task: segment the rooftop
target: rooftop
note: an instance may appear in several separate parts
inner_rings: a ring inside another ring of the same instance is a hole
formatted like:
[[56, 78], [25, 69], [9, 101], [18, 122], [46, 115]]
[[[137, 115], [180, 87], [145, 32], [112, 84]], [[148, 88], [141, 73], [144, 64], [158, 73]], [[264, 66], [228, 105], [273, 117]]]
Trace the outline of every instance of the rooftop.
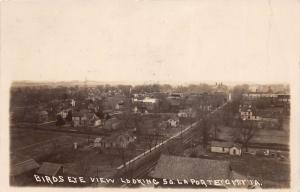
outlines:
[[10, 174], [12, 176], [16, 176], [24, 173], [30, 171], [39, 167], [39, 164], [33, 159], [29, 159], [27, 160], [26, 160], [22, 162], [16, 164], [11, 167]]
[[211, 146], [218, 147], [228, 147], [229, 148], [235, 146], [240, 147], [240, 144], [237, 144], [233, 142], [223, 141], [212, 141], [211, 144]]
[[161, 156], [155, 168], [154, 172], [150, 175], [155, 178], [176, 179], [182, 180], [185, 179], [195, 179], [199, 178], [204, 179], [230, 179], [230, 164], [228, 161], [218, 160], [213, 160], [197, 158], [174, 156], [161, 155]]
[[60, 164], [53, 163], [47, 162], [43, 162], [43, 163], [40, 168], [37, 172], [37, 174], [45, 175], [50, 176], [54, 176], [58, 173], [59, 169], [63, 166]]

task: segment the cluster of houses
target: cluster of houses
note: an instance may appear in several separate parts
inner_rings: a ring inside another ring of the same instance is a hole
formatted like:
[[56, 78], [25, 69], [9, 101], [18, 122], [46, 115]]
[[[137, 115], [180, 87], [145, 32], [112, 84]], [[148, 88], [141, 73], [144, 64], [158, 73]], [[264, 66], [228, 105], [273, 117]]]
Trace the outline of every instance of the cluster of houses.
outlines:
[[129, 144], [134, 142], [136, 139], [136, 137], [132, 134], [128, 132], [124, 132], [126, 133], [113, 134], [107, 137], [97, 137], [94, 141], [94, 146], [95, 148], [99, 148], [103, 150], [107, 149], [122, 148], [127, 148]]
[[159, 100], [158, 99], [147, 96], [145, 96], [138, 94], [134, 94], [132, 100], [134, 107], [133, 111], [136, 113], [139, 112], [144, 113], [148, 113], [146, 112], [152, 111], [158, 108], [159, 102]]
[[244, 99], [249, 100], [267, 99], [274, 99], [272, 100], [285, 103], [289, 103], [290, 101], [290, 96], [289, 94], [277, 93], [260, 92], [250, 92], [246, 93], [242, 93], [244, 94], [242, 95]]
[[241, 156], [242, 152], [241, 144], [236, 143], [232, 142], [222, 141], [212, 141], [211, 143], [210, 150], [211, 152], [227, 154], [237, 156]]
[[277, 118], [274, 114], [273, 117], [271, 113], [271, 116], [269, 111], [265, 112], [260, 110], [256, 110], [252, 105], [248, 105], [242, 105], [239, 107], [240, 117], [242, 120], [246, 121], [252, 121], [256, 127], [261, 128], [279, 129], [281, 125], [280, 124], [278, 117]]

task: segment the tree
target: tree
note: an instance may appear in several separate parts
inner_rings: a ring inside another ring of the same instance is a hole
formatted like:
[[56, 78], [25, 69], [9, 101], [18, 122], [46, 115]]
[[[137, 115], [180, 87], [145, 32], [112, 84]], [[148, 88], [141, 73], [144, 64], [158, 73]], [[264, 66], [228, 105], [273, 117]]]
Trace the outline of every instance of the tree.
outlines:
[[204, 117], [201, 124], [202, 132], [202, 139], [203, 147], [206, 148], [208, 144], [209, 136], [209, 126], [207, 117]]
[[249, 92], [249, 85], [245, 84], [241, 85], [238, 85], [234, 87], [233, 86], [232, 93], [232, 100], [235, 101], [235, 100], [240, 101], [242, 98], [242, 94], [248, 92]]
[[87, 174], [90, 168], [89, 165], [89, 159], [90, 161], [89, 157], [90, 159], [89, 155], [85, 156], [87, 155], [83, 156], [78, 157], [80, 158], [77, 165], [78, 165], [79, 171], [81, 176], [85, 177]]
[[118, 156], [120, 157], [124, 168], [126, 169], [127, 166], [126, 165], [127, 160], [128, 156], [128, 154], [126, 150], [126, 147], [121, 146], [117, 146], [116, 148], [118, 152]]
[[255, 122], [251, 121], [252, 120], [248, 120], [242, 121], [244, 120], [239, 120], [239, 124], [238, 122], [239, 127], [239, 131], [237, 140], [238, 140], [243, 143], [242, 144], [243, 146], [246, 150], [248, 153], [248, 145], [250, 141], [253, 137], [255, 135], [257, 128], [256, 130]]
[[66, 118], [66, 121], [71, 122], [72, 120], [72, 112], [73, 111], [69, 110]]
[[61, 115], [57, 115], [57, 119], [56, 124], [57, 126], [61, 126], [65, 124], [65, 122]]

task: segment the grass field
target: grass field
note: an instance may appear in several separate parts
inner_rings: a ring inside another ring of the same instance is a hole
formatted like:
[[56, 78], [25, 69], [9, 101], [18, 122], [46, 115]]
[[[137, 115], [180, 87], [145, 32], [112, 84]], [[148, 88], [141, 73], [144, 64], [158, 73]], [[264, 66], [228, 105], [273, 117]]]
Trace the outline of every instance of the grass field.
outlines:
[[[287, 130], [282, 130], [262, 129], [257, 129], [257, 130], [254, 137], [249, 141], [252, 143], [271, 143], [287, 145], [289, 144], [289, 131]], [[233, 139], [234, 132], [237, 131], [238, 128], [234, 128], [230, 127], [220, 126], [217, 135], [218, 138], [223, 140], [232, 141]]]

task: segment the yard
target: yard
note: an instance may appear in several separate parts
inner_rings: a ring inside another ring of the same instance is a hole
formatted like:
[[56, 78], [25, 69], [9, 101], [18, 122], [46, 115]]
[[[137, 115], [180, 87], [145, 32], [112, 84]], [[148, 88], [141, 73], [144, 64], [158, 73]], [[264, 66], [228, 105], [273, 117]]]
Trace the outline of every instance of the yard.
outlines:
[[194, 148], [189, 148], [184, 151], [184, 156], [196, 157], [201, 158], [219, 160], [226, 160], [231, 162], [231, 166], [232, 170], [244, 176], [249, 179], [255, 179], [262, 183], [262, 188], [269, 188], [273, 187], [285, 188], [289, 187], [290, 175], [290, 167], [289, 154], [285, 152], [280, 152], [280, 154], [284, 156], [286, 160], [281, 160], [277, 157], [265, 156], [258, 156], [244, 153], [242, 156], [232, 156], [227, 154], [215, 153], [209, 152], [199, 145]]
[[[257, 129], [257, 130], [254, 136], [250, 141], [250, 143], [259, 143], [264, 144], [271, 143], [276, 144], [289, 145], [289, 131], [285, 130], [281, 130], [263, 129]], [[218, 129], [219, 130], [217, 133], [217, 138], [228, 141], [232, 141], [233, 140], [233, 136], [238, 130], [237, 131], [238, 128], [229, 127], [225, 126], [219, 126]], [[213, 133], [213, 129], [211, 132]]]

